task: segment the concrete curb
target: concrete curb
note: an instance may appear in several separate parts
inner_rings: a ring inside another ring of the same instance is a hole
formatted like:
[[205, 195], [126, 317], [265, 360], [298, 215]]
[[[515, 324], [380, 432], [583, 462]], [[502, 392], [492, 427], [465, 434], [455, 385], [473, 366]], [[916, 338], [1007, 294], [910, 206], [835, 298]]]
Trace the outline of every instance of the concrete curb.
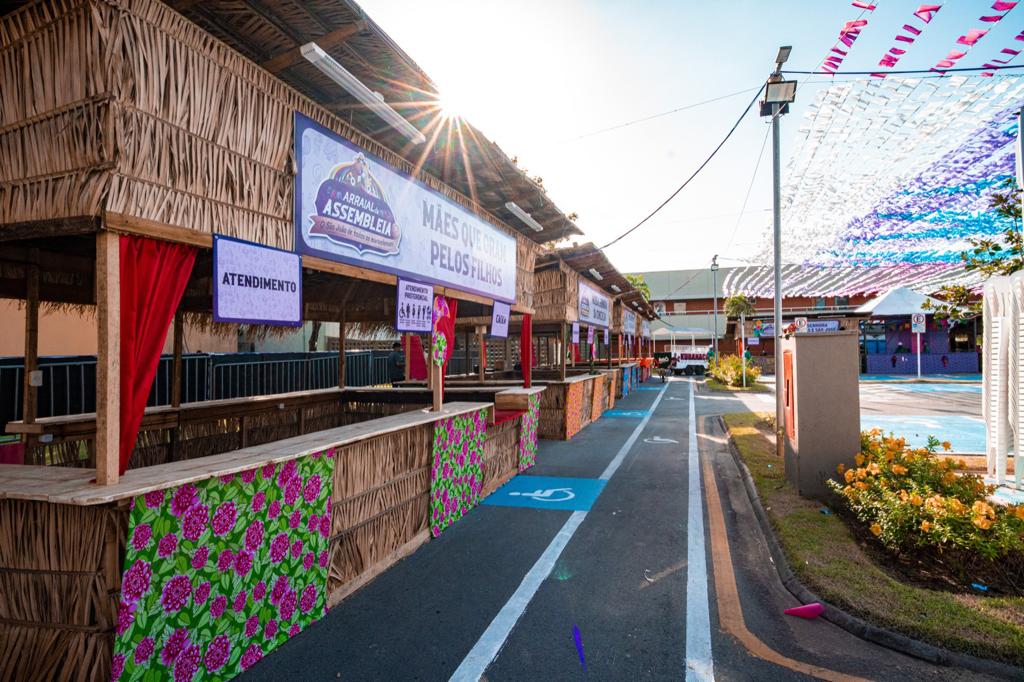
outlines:
[[766, 541], [779, 578], [786, 589], [802, 604], [820, 602], [826, 607], [822, 617], [857, 637], [907, 655], [940, 665], [961, 667], [976, 672], [1007, 679], [1024, 679], [1024, 671], [1005, 663], [954, 652], [866, 622], [819, 598], [804, 586], [794, 574], [784, 554], [761, 502], [749, 470], [739, 454], [731, 435], [720, 416], [715, 417], [726, 435], [730, 452], [743, 480], [744, 486], [758, 522]]

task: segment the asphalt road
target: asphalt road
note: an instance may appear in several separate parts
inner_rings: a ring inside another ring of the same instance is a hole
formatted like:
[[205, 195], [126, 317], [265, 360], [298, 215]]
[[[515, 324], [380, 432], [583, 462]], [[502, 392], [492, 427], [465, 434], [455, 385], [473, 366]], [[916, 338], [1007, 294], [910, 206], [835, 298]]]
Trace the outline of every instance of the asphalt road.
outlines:
[[[935, 667], [864, 642], [822, 620], [802, 621], [780, 613], [797, 602], [779, 584], [734, 463], [713, 420], [690, 420], [690, 393], [696, 383], [681, 378], [663, 385], [656, 379], [615, 406], [650, 416], [605, 416], [568, 442], [541, 441], [537, 466], [511, 483], [540, 491], [554, 485], [544, 477], [568, 477], [605, 485], [588, 511], [483, 505], [329, 612], [324, 619], [267, 657], [242, 677], [248, 680], [438, 680], [455, 679], [522, 680], [621, 680], [702, 679], [698, 672], [711, 673], [719, 680], [808, 679], [785, 661], [824, 666], [833, 679], [970, 679], [964, 672]], [[716, 415], [735, 404], [697, 393], [693, 399], [696, 415]], [[740, 607], [721, 611], [718, 585], [731, 573]], [[751, 654], [750, 642], [730, 635], [738, 619], [765, 648]], [[711, 494], [721, 502], [709, 511], [705, 504]], [[712, 536], [715, 518], [724, 531]], [[704, 481], [690, 474], [704, 469]], [[690, 444], [699, 444], [699, 459]]]

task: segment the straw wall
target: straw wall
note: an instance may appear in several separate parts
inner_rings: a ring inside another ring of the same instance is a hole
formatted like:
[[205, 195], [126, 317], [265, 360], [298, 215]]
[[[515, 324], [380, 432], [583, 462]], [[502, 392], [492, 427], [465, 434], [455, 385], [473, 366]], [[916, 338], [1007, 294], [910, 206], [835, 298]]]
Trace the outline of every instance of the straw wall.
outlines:
[[114, 595], [119, 586], [120, 566], [117, 562], [118, 547], [125, 535], [126, 514], [112, 506], [83, 508], [20, 500], [0, 500], [0, 679], [81, 680], [106, 679], [110, 666], [117, 613]]
[[[0, 224], [112, 213], [115, 223], [127, 217], [209, 234], [216, 232], [285, 249], [293, 248], [293, 112], [297, 110], [403, 171], [412, 173], [411, 164], [375, 142], [156, 0], [46, 0], [0, 18], [0, 158], [12, 161], [0, 167]], [[417, 179], [517, 238], [519, 303], [529, 306], [536, 245], [436, 178], [419, 171]]]
[[431, 475], [430, 466], [433, 425], [427, 424], [385, 435], [337, 450], [332, 503], [331, 559], [328, 580], [329, 603], [335, 604], [351, 592], [353, 582], [362, 575], [379, 571], [397, 559], [396, 553], [413, 541], [427, 530]]
[[536, 322], [572, 322], [578, 320], [578, 274], [559, 261], [557, 268], [549, 268], [536, 273], [534, 281], [535, 291], [534, 298], [535, 318]]
[[523, 417], [517, 417], [489, 427], [483, 449], [483, 471], [482, 496], [485, 497], [506, 482], [519, 471], [520, 453], [520, 434]]

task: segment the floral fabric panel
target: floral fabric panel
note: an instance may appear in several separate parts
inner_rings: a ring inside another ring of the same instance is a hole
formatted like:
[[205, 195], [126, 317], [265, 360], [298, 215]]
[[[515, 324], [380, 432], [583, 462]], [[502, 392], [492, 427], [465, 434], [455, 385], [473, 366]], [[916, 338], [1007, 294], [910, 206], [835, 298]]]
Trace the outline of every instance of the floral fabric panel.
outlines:
[[431, 532], [435, 538], [450, 525], [461, 518], [480, 501], [483, 481], [482, 469], [483, 451], [487, 425], [487, 410], [455, 416], [436, 423], [432, 448], [431, 501]]
[[527, 411], [522, 417], [519, 442], [519, 458], [518, 471], [525, 471], [535, 465], [538, 446], [538, 434], [540, 399], [540, 394], [529, 395]]
[[571, 439], [574, 435], [580, 431], [583, 425], [583, 400], [584, 386], [583, 382], [575, 382], [568, 385], [566, 394], [565, 405], [566, 440]]
[[330, 451], [295, 460], [141, 495], [132, 500], [111, 677], [115, 680], [156, 680], [231, 679], [324, 615], [331, 526], [330, 498], [335, 454]]

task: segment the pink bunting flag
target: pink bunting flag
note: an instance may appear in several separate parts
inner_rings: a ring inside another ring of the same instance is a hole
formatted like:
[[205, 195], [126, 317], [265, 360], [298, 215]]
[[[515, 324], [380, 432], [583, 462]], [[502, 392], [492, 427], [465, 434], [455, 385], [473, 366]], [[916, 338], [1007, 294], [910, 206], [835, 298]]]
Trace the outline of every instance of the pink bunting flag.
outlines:
[[993, 10], [1001, 12], [1007, 12], [1015, 7], [1018, 3], [1017, 1], [997, 0], [992, 6]]
[[[891, 47], [879, 62], [879, 66], [890, 68], [895, 67], [902, 56], [906, 54], [906, 49]], [[918, 7], [913, 16], [926, 24], [930, 22], [934, 14], [941, 9], [942, 4], [923, 4]], [[911, 44], [915, 42], [916, 37], [922, 33], [922, 29], [908, 23], [902, 26], [903, 33], [898, 33], [895, 37], [895, 41]], [[871, 73], [872, 77], [885, 78], [885, 73]]]
[[941, 7], [941, 5], [921, 5], [913, 15], [926, 23], [930, 22], [933, 16]]
[[1001, 14], [1002, 15], [995, 15], [983, 16], [979, 17], [979, 20], [984, 22], [993, 23], [1000, 21], [1005, 15]]
[[959, 44], [965, 45], [972, 48], [979, 40], [987, 34], [988, 30], [984, 29], [970, 29], [967, 34], [958, 38], [956, 42]]
[[854, 1], [851, 6], [858, 8], [863, 9], [867, 11], [873, 11], [876, 9], [876, 5], [870, 4], [866, 2]]

